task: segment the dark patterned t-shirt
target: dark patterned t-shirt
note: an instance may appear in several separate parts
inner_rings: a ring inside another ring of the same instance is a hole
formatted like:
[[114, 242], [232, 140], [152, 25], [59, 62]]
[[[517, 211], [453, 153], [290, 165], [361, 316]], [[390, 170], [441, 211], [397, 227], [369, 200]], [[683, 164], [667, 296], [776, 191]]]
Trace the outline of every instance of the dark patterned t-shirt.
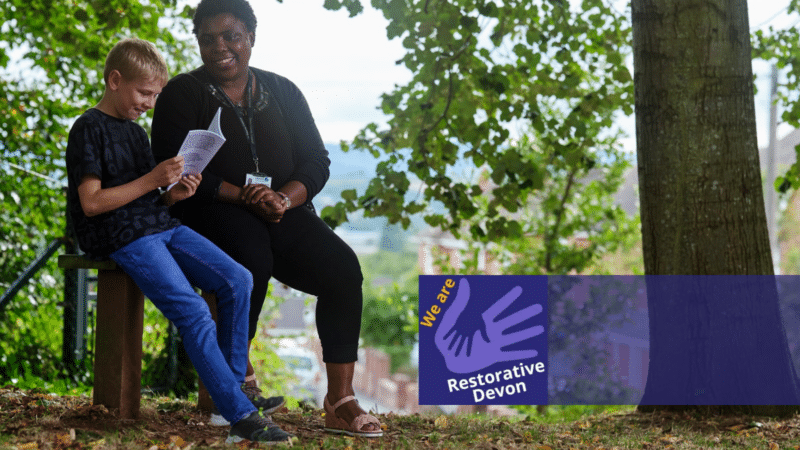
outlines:
[[103, 189], [126, 184], [148, 173], [156, 166], [146, 132], [141, 126], [129, 120], [114, 118], [92, 107], [79, 117], [70, 130], [66, 155], [69, 190], [69, 211], [81, 249], [91, 258], [101, 259], [141, 237], [165, 231], [179, 225], [178, 221], [171, 216], [167, 207], [161, 203], [158, 191], [154, 190], [123, 206], [112, 211], [91, 217], [85, 215], [80, 204], [78, 188], [84, 176], [91, 174], [99, 176]]

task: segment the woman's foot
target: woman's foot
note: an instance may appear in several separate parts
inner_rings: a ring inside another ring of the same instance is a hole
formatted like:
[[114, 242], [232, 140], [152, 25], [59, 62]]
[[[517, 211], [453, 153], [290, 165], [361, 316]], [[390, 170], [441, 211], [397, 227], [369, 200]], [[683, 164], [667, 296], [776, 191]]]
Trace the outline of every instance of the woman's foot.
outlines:
[[349, 435], [349, 436], [376, 437], [381, 437], [383, 433], [379, 420], [373, 416], [365, 412], [359, 405], [354, 396], [346, 396], [332, 403], [328, 399], [327, 394], [324, 403], [324, 408], [326, 413], [325, 420], [325, 430], [330, 432]]
[[[326, 370], [328, 378], [328, 392], [325, 398], [326, 422], [326, 429], [330, 428], [329, 431], [338, 432], [334, 429], [348, 430], [346, 434], [353, 433], [357, 435], [371, 435], [368, 437], [377, 437], [383, 434], [380, 423], [376, 418], [366, 413], [355, 400], [352, 386], [355, 366], [355, 362], [349, 363], [326, 363]], [[334, 414], [329, 414], [329, 409]], [[342, 401], [347, 398], [352, 399]], [[355, 430], [352, 425], [356, 425]]]

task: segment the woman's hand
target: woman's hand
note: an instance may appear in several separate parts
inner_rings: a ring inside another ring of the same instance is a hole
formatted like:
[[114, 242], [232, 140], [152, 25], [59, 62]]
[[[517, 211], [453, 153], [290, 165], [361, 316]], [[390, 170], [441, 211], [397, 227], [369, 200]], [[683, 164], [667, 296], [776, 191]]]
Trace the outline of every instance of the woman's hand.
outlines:
[[258, 184], [247, 184], [242, 187], [239, 199], [244, 205], [250, 205], [258, 203], [262, 201], [268, 201], [273, 197], [277, 196], [273, 190], [266, 185]]
[[270, 188], [264, 185], [250, 184], [242, 187], [240, 197], [240, 201], [249, 211], [265, 221], [275, 223], [279, 222], [286, 210], [286, 204], [282, 197]]
[[247, 209], [266, 222], [277, 223], [281, 220], [286, 209], [284, 204], [281, 204], [277, 209], [266, 203], [261, 202], [253, 205], [248, 205]]
[[198, 174], [192, 174], [182, 177], [178, 183], [170, 189], [162, 196], [162, 200], [168, 207], [178, 202], [194, 195], [202, 179], [202, 175]]

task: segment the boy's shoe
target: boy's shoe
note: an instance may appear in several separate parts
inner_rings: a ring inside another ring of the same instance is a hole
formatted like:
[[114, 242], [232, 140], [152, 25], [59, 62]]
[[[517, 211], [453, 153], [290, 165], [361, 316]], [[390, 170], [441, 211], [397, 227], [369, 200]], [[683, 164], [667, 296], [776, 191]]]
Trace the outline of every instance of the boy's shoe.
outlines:
[[290, 444], [294, 436], [284, 431], [268, 417], [263, 416], [256, 411], [245, 418], [232, 425], [226, 443], [237, 443], [245, 439], [254, 442], [262, 443], [267, 445]]
[[[285, 404], [285, 399], [281, 396], [266, 398], [259, 396], [252, 398], [245, 390], [245, 395], [250, 399], [254, 406], [260, 409], [264, 415], [269, 415]], [[227, 426], [231, 423], [225, 419], [219, 412], [215, 405], [211, 412], [211, 415], [208, 424], [212, 426]]]
[[252, 403], [255, 407], [260, 409], [264, 415], [270, 415], [286, 403], [284, 397], [280, 396], [265, 398], [261, 396], [262, 390], [255, 385], [248, 383], [242, 384], [242, 390], [246, 396]]
[[221, 415], [218, 410], [215, 406], [211, 413], [208, 423], [211, 426], [216, 426], [220, 427], [225, 426], [229, 426], [230, 422]]

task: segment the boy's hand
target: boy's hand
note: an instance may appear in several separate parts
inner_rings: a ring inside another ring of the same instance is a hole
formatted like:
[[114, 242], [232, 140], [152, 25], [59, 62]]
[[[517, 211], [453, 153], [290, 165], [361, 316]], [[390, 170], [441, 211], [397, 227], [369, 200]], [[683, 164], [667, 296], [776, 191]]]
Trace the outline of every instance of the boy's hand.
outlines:
[[191, 174], [181, 178], [179, 182], [168, 191], [164, 195], [163, 199], [165, 204], [169, 206], [194, 195], [201, 181], [202, 177], [200, 174]]
[[155, 184], [154, 188], [168, 186], [180, 180], [183, 171], [184, 161], [184, 156], [176, 156], [166, 160], [157, 165], [150, 173]]

